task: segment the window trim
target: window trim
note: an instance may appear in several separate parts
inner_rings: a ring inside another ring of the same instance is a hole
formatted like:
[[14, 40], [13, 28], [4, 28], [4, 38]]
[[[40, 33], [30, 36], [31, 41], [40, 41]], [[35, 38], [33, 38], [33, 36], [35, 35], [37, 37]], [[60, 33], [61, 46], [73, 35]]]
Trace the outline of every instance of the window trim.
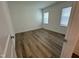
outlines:
[[[72, 5], [68, 6], [66, 6], [61, 8], [60, 11], [59, 22], [59, 26], [62, 27], [66, 27], [68, 26], [63, 26], [65, 25], [61, 26], [60, 22], [61, 24], [61, 22], [62, 10], [63, 8], [72, 7]], [[70, 18], [69, 16], [69, 20], [70, 22]], [[70, 15], [71, 17], [71, 12]], [[72, 9], [71, 10], [72, 12]], [[68, 23], [69, 25], [69, 22]]]

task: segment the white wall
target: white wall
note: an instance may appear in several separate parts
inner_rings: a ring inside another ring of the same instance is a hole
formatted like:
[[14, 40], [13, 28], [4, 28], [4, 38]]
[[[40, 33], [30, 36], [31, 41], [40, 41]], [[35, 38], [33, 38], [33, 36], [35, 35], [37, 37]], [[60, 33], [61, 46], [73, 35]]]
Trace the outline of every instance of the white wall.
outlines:
[[[6, 46], [8, 42], [9, 44], [8, 40], [8, 36], [12, 35], [10, 34], [14, 34], [13, 31], [12, 24], [11, 23], [11, 19], [9, 14], [8, 5], [7, 7], [7, 2], [3, 1], [4, 2], [0, 2], [0, 55], [2, 58], [5, 54], [5, 51], [7, 46]], [[9, 50], [11, 49], [7, 49]], [[10, 52], [12, 51], [8, 51]], [[9, 38], [10, 38], [11, 37], [9, 37]]]
[[77, 54], [79, 57], [79, 39], [77, 42], [73, 53]]
[[7, 39], [8, 35], [10, 34], [8, 25], [7, 20], [5, 13], [4, 7], [6, 6], [2, 4], [4, 3], [2, 2], [0, 2], [0, 55], [3, 53]]
[[64, 34], [66, 33], [66, 31], [67, 27], [63, 27], [59, 25], [60, 23], [61, 10], [63, 7], [72, 6], [72, 2], [60, 2], [47, 8], [43, 9], [43, 13], [44, 12], [48, 11], [49, 13], [49, 19], [48, 23], [49, 21], [48, 25], [43, 24], [43, 28], [57, 32]]
[[9, 10], [10, 10], [10, 14], [12, 19], [12, 23], [14, 28], [15, 33], [17, 33], [26, 31], [39, 28], [41, 27], [41, 23], [42, 19], [41, 14], [41, 10], [39, 9], [37, 8], [39, 7], [33, 6], [32, 2], [31, 4], [22, 2], [8, 2]]

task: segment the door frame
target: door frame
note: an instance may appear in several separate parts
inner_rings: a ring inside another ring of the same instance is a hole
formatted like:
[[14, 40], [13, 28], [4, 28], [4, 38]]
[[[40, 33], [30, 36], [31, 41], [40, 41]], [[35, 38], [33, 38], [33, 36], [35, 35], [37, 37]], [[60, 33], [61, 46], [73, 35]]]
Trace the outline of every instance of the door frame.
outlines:
[[61, 54], [61, 56], [59, 57], [64, 58], [71, 58], [74, 51], [74, 49], [78, 40], [79, 40], [79, 22], [78, 24], [79, 20], [78, 14], [79, 16], [78, 12], [79, 14], [79, 7], [78, 9], [79, 4], [78, 0], [77, 2], [74, 2], [73, 5], [70, 18], [70, 22], [68, 27], [67, 32], [65, 36], [65, 38], [67, 41], [68, 42], [64, 42]]
[[[6, 59], [6, 55], [10, 52], [7, 51], [8, 49], [8, 48], [10, 41], [11, 40], [11, 44], [12, 46], [10, 50], [11, 50], [10, 53], [12, 53], [10, 54], [12, 55], [7, 57], [12, 57], [12, 58], [16, 57], [15, 46], [15, 38], [13, 39], [11, 39], [11, 37], [12, 36], [16, 37], [15, 36], [14, 29], [13, 28], [11, 19], [10, 12], [9, 10], [7, 1], [0, 1], [1, 5], [1, 6], [3, 9], [2, 13], [3, 11], [4, 13], [4, 17], [6, 18], [7, 28], [8, 26], [8, 31], [9, 31], [7, 35], [8, 37], [8, 39], [6, 38], [7, 41], [5, 46], [3, 54], [0, 56], [4, 58], [5, 57]], [[13, 52], [13, 50], [14, 50], [14, 51]]]

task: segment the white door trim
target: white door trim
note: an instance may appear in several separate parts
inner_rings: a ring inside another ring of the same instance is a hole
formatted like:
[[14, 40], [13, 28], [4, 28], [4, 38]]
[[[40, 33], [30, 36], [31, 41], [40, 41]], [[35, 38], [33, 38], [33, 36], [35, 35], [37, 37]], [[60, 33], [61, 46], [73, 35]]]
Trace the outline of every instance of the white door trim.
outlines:
[[79, 38], [79, 2], [74, 2], [72, 11], [70, 19], [71, 19], [71, 23], [69, 25], [66, 35], [65, 39], [68, 41], [65, 43], [64, 43], [61, 55], [61, 58], [71, 58], [73, 52], [76, 44]]

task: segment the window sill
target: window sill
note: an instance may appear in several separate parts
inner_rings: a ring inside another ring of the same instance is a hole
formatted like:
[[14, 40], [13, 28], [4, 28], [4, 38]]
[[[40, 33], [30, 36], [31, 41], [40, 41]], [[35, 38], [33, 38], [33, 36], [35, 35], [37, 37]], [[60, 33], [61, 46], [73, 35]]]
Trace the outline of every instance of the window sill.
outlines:
[[42, 24], [45, 25], [49, 25], [47, 24]]
[[66, 27], [68, 26], [64, 26], [60, 25], [60, 27]]

